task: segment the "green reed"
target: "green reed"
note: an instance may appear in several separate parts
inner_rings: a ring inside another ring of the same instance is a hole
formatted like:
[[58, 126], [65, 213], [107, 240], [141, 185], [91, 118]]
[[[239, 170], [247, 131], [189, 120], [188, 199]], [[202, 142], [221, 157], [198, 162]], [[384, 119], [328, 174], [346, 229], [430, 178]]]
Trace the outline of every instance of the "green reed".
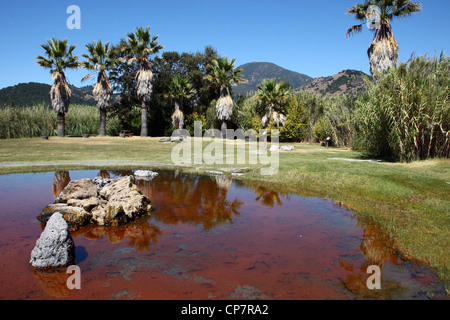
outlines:
[[412, 57], [407, 63], [403, 63], [392, 69], [381, 81], [369, 85], [368, 96], [356, 102], [359, 106], [355, 118], [358, 130], [358, 143], [360, 147], [376, 155], [402, 161], [408, 161], [440, 157], [450, 157], [450, 58], [441, 53], [440, 57]]
[[[0, 109], [0, 139], [27, 138], [46, 136], [57, 136], [57, 116], [55, 112], [44, 104], [40, 104], [29, 108], [16, 107], [12, 107]], [[66, 115], [66, 135], [71, 136], [80, 136], [84, 134], [96, 135], [99, 133], [100, 121], [100, 117], [98, 109], [94, 107], [78, 105], [72, 105]], [[115, 117], [108, 117], [107, 122], [107, 135], [117, 135], [120, 130], [119, 120]]]

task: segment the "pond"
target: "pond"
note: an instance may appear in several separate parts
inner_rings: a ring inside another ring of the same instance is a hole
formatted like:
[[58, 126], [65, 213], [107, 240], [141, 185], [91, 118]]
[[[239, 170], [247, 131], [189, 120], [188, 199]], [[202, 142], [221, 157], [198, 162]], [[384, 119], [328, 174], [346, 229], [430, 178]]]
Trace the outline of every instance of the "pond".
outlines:
[[[336, 299], [425, 299], [442, 297], [445, 293], [444, 286], [433, 271], [402, 257], [394, 250], [388, 238], [372, 225], [364, 224], [349, 210], [329, 200], [281, 193], [256, 185], [247, 184], [227, 176], [200, 176], [171, 171], [159, 171], [160, 175], [152, 180], [136, 180], [141, 192], [149, 197], [155, 210], [152, 215], [118, 227], [85, 226], [71, 233], [76, 246], [76, 263], [81, 271], [81, 290], [69, 290], [66, 284], [69, 274], [62, 272], [45, 273], [33, 271], [29, 264], [30, 254], [43, 229], [36, 217], [44, 207], [53, 202], [69, 181], [99, 176], [113, 178], [125, 175], [133, 175], [132, 171], [70, 171], [6, 175], [0, 176], [0, 299], [140, 299], [175, 300], [269, 299], [275, 300]], [[367, 267], [374, 264], [381, 268], [381, 290], [370, 290], [367, 286]]]

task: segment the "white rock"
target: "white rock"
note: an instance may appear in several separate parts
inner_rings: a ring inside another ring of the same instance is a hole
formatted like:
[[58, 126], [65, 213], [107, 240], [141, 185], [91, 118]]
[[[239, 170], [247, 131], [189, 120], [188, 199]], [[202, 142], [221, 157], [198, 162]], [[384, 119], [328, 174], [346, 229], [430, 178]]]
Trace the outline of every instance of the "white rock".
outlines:
[[134, 176], [139, 177], [148, 177], [153, 178], [159, 175], [159, 173], [148, 170], [138, 170], [134, 172]]
[[44, 230], [41, 234], [40, 238], [36, 241], [36, 245], [31, 253], [30, 263], [33, 267], [43, 269], [49, 269], [67, 266], [75, 262], [75, 248], [73, 240], [68, 230], [68, 224], [64, 219], [62, 213], [56, 212], [50, 217]]
[[209, 174], [218, 175], [223, 175], [223, 172], [217, 171], [206, 170], [205, 172]]
[[273, 152], [279, 150], [279, 146], [277, 145], [272, 145], [269, 150], [269, 151]]
[[184, 140], [184, 138], [180, 136], [173, 136], [170, 141], [173, 142], [183, 142]]
[[280, 150], [285, 151], [290, 151], [294, 149], [294, 147], [290, 145], [286, 146], [281, 146]]

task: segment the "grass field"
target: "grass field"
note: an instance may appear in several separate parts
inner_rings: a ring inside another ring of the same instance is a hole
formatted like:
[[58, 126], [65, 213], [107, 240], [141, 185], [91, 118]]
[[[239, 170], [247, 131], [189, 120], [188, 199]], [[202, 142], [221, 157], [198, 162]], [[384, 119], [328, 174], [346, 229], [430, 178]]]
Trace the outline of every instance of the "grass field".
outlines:
[[[437, 269], [443, 279], [450, 280], [450, 159], [439, 159], [408, 163], [349, 162], [343, 159], [363, 159], [363, 154], [347, 149], [331, 148], [327, 149], [318, 145], [300, 144], [291, 144], [296, 148], [292, 151], [279, 153], [280, 164], [278, 173], [273, 176], [261, 176], [260, 171], [261, 165], [230, 165], [224, 164], [183, 166], [181, 170], [202, 173], [206, 170], [237, 171], [246, 173], [242, 177], [243, 181], [256, 182], [279, 191], [296, 193], [302, 195], [329, 198], [353, 210], [360, 219], [374, 221], [395, 240], [397, 247], [405, 256], [424, 262]], [[137, 137], [124, 139], [113, 137], [69, 138], [52, 138], [48, 140], [28, 139], [0, 140], [0, 174], [57, 170], [130, 168], [135, 169], [181, 168], [172, 164], [171, 155], [175, 143], [161, 144], [158, 138], [143, 138]], [[203, 148], [207, 147], [211, 142], [203, 142]]]

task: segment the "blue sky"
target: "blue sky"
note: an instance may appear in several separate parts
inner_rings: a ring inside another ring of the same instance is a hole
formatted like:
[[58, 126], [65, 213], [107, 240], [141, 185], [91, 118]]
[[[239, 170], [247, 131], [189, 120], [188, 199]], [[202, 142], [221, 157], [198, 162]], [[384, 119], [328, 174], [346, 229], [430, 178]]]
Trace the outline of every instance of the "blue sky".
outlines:
[[[78, 46], [74, 54], [85, 54], [85, 44], [98, 39], [115, 43], [139, 26], [150, 26], [151, 35], [159, 35], [159, 42], [166, 47], [164, 51], [193, 52], [202, 51], [208, 44], [217, 49], [220, 55], [236, 59], [236, 65], [252, 62], [272, 62], [284, 68], [303, 73], [312, 77], [329, 76], [346, 69], [354, 69], [369, 73], [369, 64], [366, 52], [374, 34], [366, 28], [349, 39], [345, 37], [346, 30], [357, 22], [352, 16], [345, 13], [348, 8], [364, 0], [326, 0], [318, 1], [296, 0], [239, 0], [218, 1], [212, 0], [146, 0], [109, 1], [101, 0], [53, 0], [33, 1], [16, 0], [0, 2], [0, 26], [2, 37], [0, 48], [0, 88], [26, 82], [52, 83], [49, 71], [36, 65], [36, 56], [44, 53], [40, 44], [53, 37], [68, 38], [70, 43]], [[396, 20], [392, 23], [393, 30], [400, 47], [400, 61], [407, 61], [413, 52], [418, 55], [439, 53], [443, 50], [450, 54], [450, 26], [448, 22], [449, 0], [420, 0], [424, 11], [404, 19]], [[81, 10], [81, 30], [68, 30], [66, 23], [70, 15], [65, 12], [70, 5], [78, 5]], [[66, 72], [70, 84], [80, 86], [82, 77], [87, 73], [82, 70]]]

